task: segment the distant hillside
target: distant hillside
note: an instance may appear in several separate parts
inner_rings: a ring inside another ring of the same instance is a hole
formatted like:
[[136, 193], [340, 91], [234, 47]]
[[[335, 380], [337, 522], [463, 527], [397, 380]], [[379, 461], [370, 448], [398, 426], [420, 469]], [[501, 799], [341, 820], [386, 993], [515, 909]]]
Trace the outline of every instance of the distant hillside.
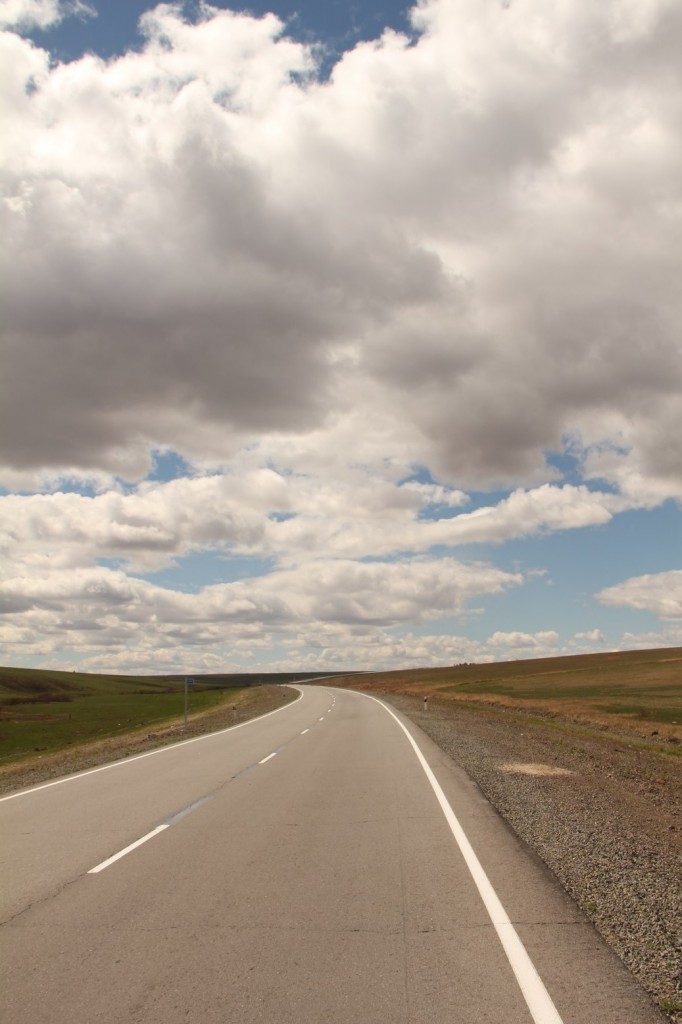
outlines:
[[445, 668], [409, 670], [353, 676], [338, 681], [335, 685], [415, 696], [433, 701], [458, 701], [462, 707], [532, 714], [635, 733], [672, 744], [682, 743], [682, 647], [655, 650], [581, 655], [487, 664], [466, 664]]
[[[0, 764], [38, 753], [56, 751], [112, 736], [118, 736], [184, 717], [184, 675], [130, 676], [82, 673], [7, 667], [0, 669]], [[313, 677], [314, 673], [242, 674], [196, 675], [189, 696], [190, 715], [208, 711], [225, 702], [239, 702], [244, 691], [263, 684], [284, 683]]]
[[[184, 688], [185, 675], [163, 675], [159, 676], [96, 674], [20, 668], [0, 668], [0, 708], [9, 702], [20, 703], [35, 701], [46, 703], [63, 701], [90, 694], [127, 694], [134, 690], [139, 693], [174, 692]], [[319, 677], [319, 673], [288, 673], [195, 674], [192, 678], [196, 689], [241, 687], [262, 684], [279, 684]]]

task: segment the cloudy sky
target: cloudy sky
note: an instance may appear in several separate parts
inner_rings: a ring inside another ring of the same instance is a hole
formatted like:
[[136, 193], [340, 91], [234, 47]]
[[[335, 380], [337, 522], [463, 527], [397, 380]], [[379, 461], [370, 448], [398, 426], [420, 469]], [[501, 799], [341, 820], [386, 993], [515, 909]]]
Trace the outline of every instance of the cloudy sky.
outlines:
[[401, 0], [252, 2], [248, 12], [198, 2], [149, 6], [142, 0], [0, 0], [0, 86], [3, 109], [0, 431], [0, 664], [95, 670], [161, 672], [404, 667], [682, 644], [682, 5], [676, 0], [422, 0], [410, 9]]

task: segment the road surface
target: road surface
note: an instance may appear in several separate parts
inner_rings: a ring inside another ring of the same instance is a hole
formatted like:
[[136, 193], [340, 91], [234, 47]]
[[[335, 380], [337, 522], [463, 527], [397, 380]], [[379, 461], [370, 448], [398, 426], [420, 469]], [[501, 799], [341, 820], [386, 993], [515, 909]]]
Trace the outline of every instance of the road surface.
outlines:
[[660, 1024], [662, 1017], [540, 862], [519, 843], [466, 775], [416, 727], [371, 697], [323, 686], [303, 686], [298, 701], [249, 723], [0, 799], [0, 1018], [7, 1024], [213, 1024], [323, 1024]]

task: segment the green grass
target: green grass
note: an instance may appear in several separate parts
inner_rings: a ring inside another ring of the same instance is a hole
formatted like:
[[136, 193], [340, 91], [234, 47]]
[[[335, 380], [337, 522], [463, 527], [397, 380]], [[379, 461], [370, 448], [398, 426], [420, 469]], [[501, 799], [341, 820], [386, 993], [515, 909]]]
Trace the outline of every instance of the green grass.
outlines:
[[[0, 758], [4, 761], [15, 756], [40, 751], [52, 752], [68, 746], [129, 732], [137, 728], [152, 726], [184, 715], [184, 693], [161, 693], [104, 694], [79, 696], [68, 702], [60, 703], [21, 705], [13, 707], [10, 715], [0, 710]], [[243, 691], [239, 689], [228, 692], [191, 692], [189, 699], [189, 709], [191, 713], [205, 710]]]
[[[184, 713], [184, 676], [161, 677], [96, 675], [26, 669], [0, 668], [0, 764], [39, 752], [53, 752], [106, 737], [120, 735], [182, 717]], [[189, 690], [189, 714], [206, 711], [224, 702], [236, 702], [245, 689], [245, 683], [291, 681], [293, 673], [279, 676], [200, 676]]]
[[668, 998], [664, 998], [659, 1001], [659, 1005], [662, 1010], [667, 1013], [677, 1013], [682, 1012], [682, 999]]

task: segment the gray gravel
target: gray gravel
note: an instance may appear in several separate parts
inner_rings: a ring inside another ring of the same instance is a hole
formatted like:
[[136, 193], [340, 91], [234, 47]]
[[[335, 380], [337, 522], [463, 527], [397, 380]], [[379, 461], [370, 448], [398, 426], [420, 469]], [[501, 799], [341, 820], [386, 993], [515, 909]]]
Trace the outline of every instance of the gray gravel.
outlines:
[[[627, 742], [570, 729], [563, 731], [535, 720], [519, 721], [502, 712], [478, 711], [431, 699], [427, 713], [420, 699], [391, 695], [390, 702], [406, 714], [467, 772], [510, 825], [541, 857], [654, 1000], [678, 1024], [682, 1022], [682, 759], [634, 748]], [[507, 764], [542, 764], [571, 774], [535, 775], [502, 769]]]

